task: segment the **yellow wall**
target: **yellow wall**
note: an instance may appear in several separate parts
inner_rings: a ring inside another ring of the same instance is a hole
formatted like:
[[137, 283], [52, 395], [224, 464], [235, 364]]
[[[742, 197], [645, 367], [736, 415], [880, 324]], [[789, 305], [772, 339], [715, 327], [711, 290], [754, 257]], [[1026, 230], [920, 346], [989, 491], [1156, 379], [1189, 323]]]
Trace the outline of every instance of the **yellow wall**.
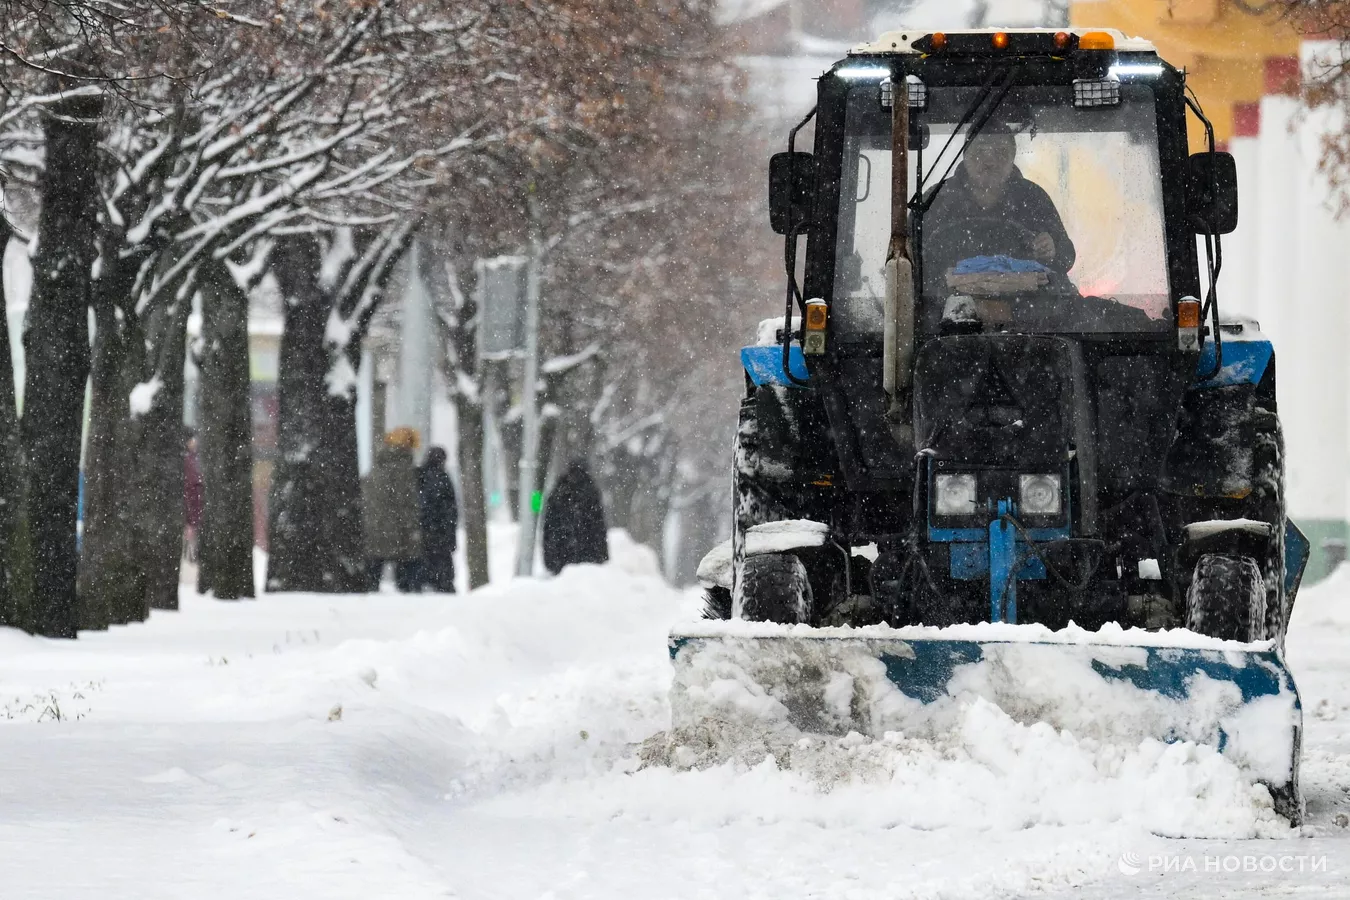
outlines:
[[[1233, 104], [1258, 102], [1265, 88], [1265, 60], [1270, 57], [1296, 57], [1299, 50], [1299, 37], [1274, 11], [1260, 15], [1245, 12], [1228, 0], [1080, 0], [1071, 4], [1070, 16], [1073, 26], [1115, 27], [1127, 34], [1152, 40], [1165, 60], [1188, 71], [1188, 81], [1215, 129], [1217, 140], [1226, 142], [1233, 134]], [[1198, 129], [1191, 132], [1192, 149], [1200, 149]]]

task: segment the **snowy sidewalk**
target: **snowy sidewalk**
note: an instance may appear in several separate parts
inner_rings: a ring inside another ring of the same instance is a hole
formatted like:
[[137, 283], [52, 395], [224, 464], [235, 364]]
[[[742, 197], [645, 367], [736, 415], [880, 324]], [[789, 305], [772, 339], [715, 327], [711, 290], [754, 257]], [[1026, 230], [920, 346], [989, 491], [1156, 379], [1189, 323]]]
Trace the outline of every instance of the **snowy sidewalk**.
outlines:
[[[1289, 660], [1307, 704], [1304, 777], [1311, 821], [1301, 836], [1288, 832], [1212, 758], [1180, 747], [1143, 747], [1115, 757], [1043, 728], [1024, 728], [976, 705], [950, 743], [840, 741], [779, 767], [770, 762], [683, 772], [638, 766], [639, 744], [666, 726], [669, 667], [664, 638], [671, 623], [694, 615], [698, 598], [619, 567], [581, 567], [553, 580], [503, 583], [469, 597], [272, 595], [250, 603], [218, 603], [185, 593], [182, 611], [63, 644], [0, 631], [0, 897], [9, 898], [503, 898], [987, 898], [1040, 892], [1066, 897], [1220, 896], [1237, 892], [1350, 897], [1350, 830], [1335, 824], [1350, 806], [1350, 572], [1304, 593], [1290, 637]], [[1171, 839], [1155, 833], [1191, 833], [1197, 822], [1222, 840]]]

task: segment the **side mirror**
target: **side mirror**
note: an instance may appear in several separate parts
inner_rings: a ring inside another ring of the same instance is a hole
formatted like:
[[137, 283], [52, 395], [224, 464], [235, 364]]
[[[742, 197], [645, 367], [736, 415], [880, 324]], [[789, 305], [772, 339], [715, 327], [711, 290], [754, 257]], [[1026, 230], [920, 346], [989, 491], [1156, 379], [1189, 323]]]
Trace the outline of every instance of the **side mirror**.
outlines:
[[812, 211], [814, 176], [814, 162], [811, 154], [804, 152], [780, 152], [771, 157], [769, 175], [769, 199], [771, 228], [778, 234], [788, 234], [794, 227], [809, 224]]
[[1235, 230], [1238, 220], [1237, 175], [1233, 156], [1226, 152], [1200, 152], [1189, 156], [1186, 180], [1186, 201], [1188, 221], [1196, 233], [1228, 234]]

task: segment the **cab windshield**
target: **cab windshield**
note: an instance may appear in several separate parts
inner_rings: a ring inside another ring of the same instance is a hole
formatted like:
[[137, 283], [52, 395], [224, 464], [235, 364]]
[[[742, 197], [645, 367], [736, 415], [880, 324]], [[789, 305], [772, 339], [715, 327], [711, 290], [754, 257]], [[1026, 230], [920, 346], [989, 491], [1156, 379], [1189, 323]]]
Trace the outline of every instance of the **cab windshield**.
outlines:
[[[964, 113], [978, 100], [979, 87], [929, 87], [925, 109], [911, 108], [913, 135], [908, 158], [909, 196], [915, 197], [920, 156], [925, 176], [920, 232], [922, 284], [918, 313], [920, 330], [935, 334], [952, 328], [1041, 332], [1143, 332], [1168, 330], [1169, 301], [1155, 107], [1151, 88], [1124, 83], [1118, 106], [1075, 109], [1071, 85], [1011, 88], [962, 154], [969, 124], [948, 143]], [[868, 336], [881, 333], [885, 259], [889, 240], [891, 160], [890, 109], [882, 107], [877, 84], [859, 84], [849, 93], [840, 198], [832, 316], [834, 334]]]

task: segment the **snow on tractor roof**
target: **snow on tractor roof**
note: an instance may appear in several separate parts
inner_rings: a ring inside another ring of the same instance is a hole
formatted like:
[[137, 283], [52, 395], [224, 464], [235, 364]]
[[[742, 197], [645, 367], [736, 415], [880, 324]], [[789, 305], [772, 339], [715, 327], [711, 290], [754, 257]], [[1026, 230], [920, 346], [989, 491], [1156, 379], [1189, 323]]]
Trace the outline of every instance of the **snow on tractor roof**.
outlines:
[[[1089, 32], [1105, 32], [1114, 38], [1116, 51], [1156, 52], [1156, 48], [1150, 41], [1136, 37], [1128, 37], [1117, 29], [1105, 28], [1075, 27], [1070, 28], [993, 28], [967, 29], [945, 32], [949, 36], [960, 34], [991, 34], [999, 31], [1014, 34], [1040, 33], [1053, 34], [1059, 31], [1066, 31], [1081, 36]], [[849, 50], [849, 55], [894, 54], [914, 54], [922, 52], [913, 46], [914, 42], [932, 33], [933, 29], [890, 30], [872, 42], [857, 45]]]

